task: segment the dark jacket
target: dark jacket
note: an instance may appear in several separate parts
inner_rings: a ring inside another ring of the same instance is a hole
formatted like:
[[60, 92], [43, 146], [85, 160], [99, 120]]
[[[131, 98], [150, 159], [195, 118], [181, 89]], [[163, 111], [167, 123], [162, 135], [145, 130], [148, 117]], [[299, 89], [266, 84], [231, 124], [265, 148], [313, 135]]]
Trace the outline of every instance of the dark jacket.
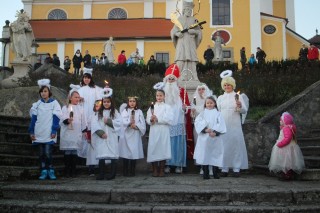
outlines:
[[90, 54], [86, 54], [83, 58], [84, 67], [91, 67], [91, 55]]
[[81, 53], [79, 57], [75, 54], [73, 57], [72, 61], [74, 66], [74, 68], [81, 68], [82, 57]]
[[211, 61], [214, 57], [214, 53], [212, 49], [210, 48], [211, 49], [207, 49], [204, 53], [204, 59], [207, 61]]

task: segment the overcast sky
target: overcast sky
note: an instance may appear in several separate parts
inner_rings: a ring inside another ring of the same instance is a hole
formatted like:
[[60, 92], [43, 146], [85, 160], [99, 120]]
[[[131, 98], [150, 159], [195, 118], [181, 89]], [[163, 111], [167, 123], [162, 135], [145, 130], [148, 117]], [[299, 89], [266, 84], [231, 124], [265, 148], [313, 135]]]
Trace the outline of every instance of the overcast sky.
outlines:
[[[319, 20], [320, 14], [319, 10], [320, 6], [320, 0], [291, 0], [295, 2], [295, 8], [296, 28], [296, 32], [304, 37], [304, 38], [309, 39], [316, 35], [316, 29], [320, 30], [320, 22]], [[1, 0], [2, 5], [0, 8], [0, 26], [5, 26], [5, 20], [12, 22], [16, 19], [15, 17], [16, 11], [22, 9], [23, 7], [21, 0]], [[2, 28], [0, 28], [0, 29], [2, 33]]]

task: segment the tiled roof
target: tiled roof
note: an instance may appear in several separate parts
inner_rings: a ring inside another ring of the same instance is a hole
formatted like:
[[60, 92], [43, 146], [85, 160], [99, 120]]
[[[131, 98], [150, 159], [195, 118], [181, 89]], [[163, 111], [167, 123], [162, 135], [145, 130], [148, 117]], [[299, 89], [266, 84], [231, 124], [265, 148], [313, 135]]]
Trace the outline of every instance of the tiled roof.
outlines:
[[170, 30], [172, 29], [173, 25], [169, 19], [152, 19], [135, 19], [113, 20], [90, 19], [88, 20], [30, 20], [35, 37], [37, 41], [55, 41], [59, 40], [63, 41], [68, 40], [97, 40], [109, 38], [111, 35], [119, 40], [123, 40], [144, 38], [155, 39], [170, 39]]

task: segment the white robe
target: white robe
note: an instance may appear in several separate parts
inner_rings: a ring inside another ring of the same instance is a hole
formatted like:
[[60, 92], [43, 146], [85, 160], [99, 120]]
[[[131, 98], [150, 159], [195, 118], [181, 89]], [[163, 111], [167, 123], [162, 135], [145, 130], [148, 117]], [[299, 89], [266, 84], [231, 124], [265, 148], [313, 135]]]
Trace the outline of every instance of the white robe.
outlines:
[[144, 158], [143, 148], [142, 143], [142, 139], [141, 137], [145, 134], [146, 130], [146, 125], [144, 117], [142, 112], [140, 109], [136, 110], [135, 109], [135, 113], [134, 117], [135, 123], [138, 129], [136, 130], [129, 127], [129, 126], [131, 119], [131, 115], [132, 109], [127, 109], [123, 110], [121, 114], [123, 123], [123, 134], [120, 135], [119, 144], [119, 153], [120, 157], [128, 159], [140, 159]]
[[226, 126], [223, 118], [220, 112], [217, 111], [217, 109], [212, 109], [210, 110], [206, 109], [196, 117], [195, 124], [195, 128], [198, 135], [197, 143], [195, 149], [194, 154], [194, 158], [197, 164], [204, 165], [211, 165], [221, 167], [223, 159], [223, 140], [221, 139], [221, 135], [213, 137], [210, 137], [208, 133], [202, 133], [201, 131], [206, 128], [214, 130], [220, 133], [226, 133]]
[[[118, 111], [116, 109], [114, 118], [112, 119], [113, 127], [114, 128], [112, 128], [108, 126], [104, 123], [104, 118], [110, 118], [110, 110], [104, 110], [103, 113], [103, 118], [99, 119], [98, 116], [98, 112], [94, 117], [92, 120], [91, 128], [92, 136], [92, 144], [95, 150], [96, 158], [97, 159], [118, 159], [119, 155], [118, 136], [120, 136], [122, 124], [122, 119]], [[102, 130], [107, 134], [107, 138], [105, 139], [104, 139], [100, 137], [95, 133], [97, 130]]]
[[[62, 117], [60, 121], [60, 127], [61, 125], [60, 134], [60, 150], [77, 150], [80, 148], [82, 141], [82, 131], [86, 129], [87, 125], [87, 123], [86, 118], [84, 114], [83, 109], [80, 105], [75, 105], [69, 104], [69, 106], [64, 106], [62, 109]], [[62, 122], [70, 117], [71, 106], [72, 107], [73, 115], [72, 130], [71, 128], [71, 124], [66, 125]]]
[[170, 106], [164, 103], [159, 103], [157, 102], [154, 106], [154, 115], [156, 115], [158, 119], [158, 122], [152, 125], [151, 124], [150, 119], [152, 114], [150, 108], [147, 113], [147, 122], [150, 126], [149, 140], [148, 145], [147, 162], [152, 162], [166, 160], [171, 159], [171, 154], [170, 131], [170, 125], [172, 125], [174, 121], [173, 120], [174, 116]]
[[236, 106], [235, 95], [236, 93], [234, 91], [230, 93], [225, 93], [218, 97], [217, 103], [218, 109], [221, 113], [225, 121], [227, 129], [227, 133], [221, 136], [223, 141], [224, 148], [223, 161], [223, 166], [221, 166], [225, 168], [244, 169], [248, 169], [248, 157], [242, 129], [241, 118], [240, 113], [244, 114], [248, 111], [240, 94], [239, 99], [242, 104], [242, 107], [239, 112], [236, 112]]
[[41, 143], [46, 143], [52, 141], [56, 144], [57, 135], [57, 133], [54, 139], [51, 138], [52, 127], [53, 121], [53, 115], [56, 115], [60, 120], [62, 112], [61, 112], [61, 105], [55, 100], [49, 103], [45, 103], [40, 100], [33, 104], [30, 110], [30, 114], [35, 116], [36, 114], [37, 118], [34, 129], [34, 133], [36, 140], [32, 141], [33, 144], [34, 142]]

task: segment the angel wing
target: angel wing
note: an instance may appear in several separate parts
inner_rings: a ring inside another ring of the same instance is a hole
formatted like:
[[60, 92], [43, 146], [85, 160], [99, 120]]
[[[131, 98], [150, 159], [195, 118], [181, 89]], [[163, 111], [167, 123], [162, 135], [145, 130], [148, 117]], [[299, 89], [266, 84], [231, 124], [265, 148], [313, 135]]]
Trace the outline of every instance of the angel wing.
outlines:
[[123, 103], [123, 105], [122, 103], [119, 109], [120, 114], [121, 114], [123, 110], [127, 107], [127, 103]]
[[249, 99], [247, 95], [243, 93], [239, 95], [242, 97], [243, 102], [245, 105], [247, 109], [247, 112], [245, 114], [241, 114], [241, 118], [242, 124], [243, 124], [247, 115], [247, 113], [249, 109]]

